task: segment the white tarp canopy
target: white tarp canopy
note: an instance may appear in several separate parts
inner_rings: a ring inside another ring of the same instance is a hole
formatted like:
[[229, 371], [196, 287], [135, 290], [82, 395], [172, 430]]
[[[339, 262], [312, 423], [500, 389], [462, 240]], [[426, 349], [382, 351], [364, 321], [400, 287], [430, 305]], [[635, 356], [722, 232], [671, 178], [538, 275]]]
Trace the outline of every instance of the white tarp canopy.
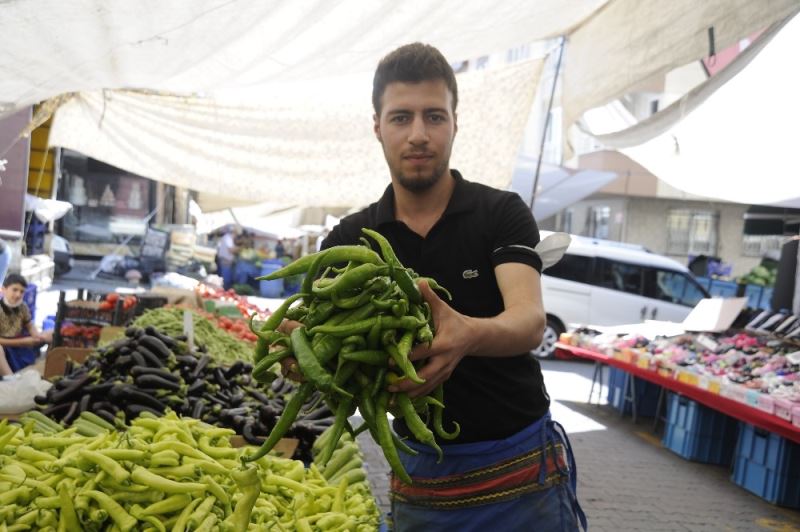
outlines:
[[[0, 31], [4, 47], [0, 59], [0, 116], [30, 104], [69, 93], [80, 93], [57, 112], [53, 143], [75, 148], [91, 156], [148, 177], [228, 196], [286, 201], [294, 188], [293, 204], [357, 204], [377, 193], [386, 182], [384, 164], [372, 166], [381, 153], [358, 128], [369, 128], [368, 96], [355, 126], [328, 87], [362, 75], [364, 89], [379, 58], [398, 45], [421, 39], [440, 48], [450, 61], [467, 60], [560, 35], [567, 36], [562, 102], [566, 126], [591, 108], [614, 99], [647, 79], [710, 54], [709, 28], [713, 28], [717, 50], [789, 16], [800, 7], [800, 0], [523, 0], [492, 2], [487, 0], [397, 1], [315, 0], [240, 2], [229, 0], [74, 0], [14, 0], [0, 3]], [[530, 109], [528, 94], [503, 91], [488, 80], [463, 106], [453, 163], [474, 180], [499, 179], [508, 184], [522, 130], [501, 122], [469, 121], [466, 113], [471, 106], [496, 106], [524, 116]], [[346, 151], [323, 153], [318, 145], [323, 133], [301, 138], [302, 124], [293, 128], [283, 143], [269, 129], [270, 121], [303, 119], [311, 104], [341, 119], [337, 124], [355, 128], [338, 130], [338, 145]], [[263, 94], [261, 101], [244, 106], [208, 99], [209, 95], [242, 89]], [[303, 104], [271, 114], [287, 88], [307, 85]], [[538, 81], [538, 68], [529, 68], [531, 95]], [[334, 173], [337, 186], [321, 186]], [[277, 146], [279, 153], [261, 156], [260, 152]], [[151, 94], [133, 93], [128, 89], [146, 89]], [[458, 157], [475, 157], [474, 164]], [[467, 135], [481, 137], [471, 143]], [[513, 102], [494, 102], [499, 97]]]
[[[51, 143], [88, 154], [97, 159], [164, 182], [222, 196], [291, 205], [356, 206], [375, 201], [389, 183], [388, 170], [372, 129], [371, 80], [358, 77], [328, 86], [326, 98], [318, 98], [321, 88], [311, 85], [293, 85], [287, 90], [273, 90], [270, 99], [257, 106], [231, 105], [205, 98], [153, 95], [127, 91], [81, 93], [64, 104], [57, 113], [50, 134]], [[542, 60], [516, 63], [501, 69], [477, 71], [459, 74], [459, 129], [451, 163], [472, 180], [500, 188], [508, 186], [541, 71]]]
[[693, 108], [691, 97], [705, 98], [704, 102], [665, 131], [645, 143], [632, 142], [625, 134], [607, 133], [628, 126], [629, 119], [619, 104], [587, 113], [584, 119], [589, 129], [598, 133], [597, 138], [608, 146], [617, 148], [670, 185], [693, 194], [747, 204], [761, 204], [800, 208], [800, 179], [797, 175], [797, 127], [800, 122], [800, 104], [796, 103], [800, 90], [800, 72], [797, 67], [797, 54], [800, 49], [800, 16], [790, 21], [755, 55], [740, 73], [708, 95], [700, 90], [673, 104], [673, 109], [664, 111], [667, 115]]

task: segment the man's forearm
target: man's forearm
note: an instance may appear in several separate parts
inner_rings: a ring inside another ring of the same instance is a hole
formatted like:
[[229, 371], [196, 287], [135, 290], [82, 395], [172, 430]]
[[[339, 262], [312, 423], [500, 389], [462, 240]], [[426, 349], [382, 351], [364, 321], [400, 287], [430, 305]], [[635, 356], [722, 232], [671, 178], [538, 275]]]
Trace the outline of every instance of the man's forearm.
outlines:
[[490, 318], [468, 318], [474, 335], [473, 347], [467, 356], [505, 357], [517, 355], [534, 349], [541, 343], [545, 322], [544, 312], [540, 309], [534, 309], [522, 307], [507, 309], [497, 316]]

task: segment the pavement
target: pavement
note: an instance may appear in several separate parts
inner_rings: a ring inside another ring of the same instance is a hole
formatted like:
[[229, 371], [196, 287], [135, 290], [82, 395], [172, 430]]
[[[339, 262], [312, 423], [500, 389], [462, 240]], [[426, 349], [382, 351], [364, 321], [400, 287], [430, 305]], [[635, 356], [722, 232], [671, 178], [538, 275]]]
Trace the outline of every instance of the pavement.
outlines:
[[[777, 507], [739, 487], [730, 480], [732, 470], [728, 467], [690, 462], [662, 447], [660, 434], [652, 432], [653, 419], [643, 418], [635, 425], [629, 417], [620, 418], [618, 411], [605, 404], [587, 404], [593, 369], [592, 363], [555, 360], [542, 363], [546, 385], [553, 400], [551, 411], [555, 419], [564, 425], [572, 444], [578, 468], [578, 497], [587, 516], [590, 530], [594, 532], [685, 531], [708, 532], [747, 531], [800, 531], [800, 511]], [[373, 492], [383, 513], [390, 513], [388, 493], [389, 468], [379, 449], [366, 433], [358, 437]]]

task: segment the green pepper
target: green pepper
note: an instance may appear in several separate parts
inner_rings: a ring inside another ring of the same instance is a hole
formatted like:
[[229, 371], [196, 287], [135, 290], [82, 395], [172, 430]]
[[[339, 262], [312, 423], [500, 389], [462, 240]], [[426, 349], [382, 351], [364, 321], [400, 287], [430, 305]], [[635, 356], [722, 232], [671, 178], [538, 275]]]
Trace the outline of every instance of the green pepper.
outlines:
[[409, 429], [417, 440], [431, 447], [437, 452], [438, 458], [437, 463], [441, 462], [443, 458], [443, 453], [441, 449], [438, 445], [432, 432], [420, 418], [416, 411], [412, 402], [406, 393], [397, 393], [395, 396], [396, 403], [406, 422]]
[[357, 362], [374, 366], [385, 366], [388, 362], [389, 356], [387, 352], [383, 350], [360, 350], [351, 352], [344, 353], [340, 356], [345, 360]]
[[405, 269], [397, 258], [388, 240], [376, 231], [371, 230], [366, 228], [362, 228], [362, 232], [375, 240], [379, 246], [385, 262], [392, 266], [391, 276], [407, 296], [411, 302], [418, 303], [422, 302], [422, 296], [416, 284], [409, 273], [407, 269]]
[[125, 531], [133, 529], [137, 525], [137, 520], [133, 517], [119, 504], [106, 494], [95, 490], [90, 490], [82, 493], [95, 500], [102, 510], [106, 511], [120, 530]]
[[292, 343], [297, 361], [303, 376], [325, 393], [330, 394], [334, 391], [345, 396], [351, 396], [351, 394], [340, 388], [334, 383], [333, 378], [320, 363], [311, 346], [304, 327], [298, 327], [292, 331], [291, 335]]
[[337, 293], [341, 294], [356, 288], [360, 288], [368, 281], [386, 271], [386, 266], [369, 263], [364, 263], [342, 274], [331, 284], [324, 287], [316, 287], [312, 288], [313, 294], [319, 298], [331, 298], [333, 293]]
[[[444, 429], [442, 424], [443, 406], [433, 405], [433, 424], [435, 432], [439, 437], [447, 440], [451, 440], [457, 438], [460, 432], [460, 427], [457, 422], [453, 421], [454, 428], [453, 432], [449, 433]], [[443, 405], [443, 400], [444, 393], [442, 384], [439, 384], [434, 390], [433, 397]]]
[[304, 273], [307, 271], [316, 258], [318, 254], [325, 253], [325, 258], [319, 266], [324, 267], [334, 264], [343, 263], [351, 260], [361, 263], [383, 264], [384, 262], [378, 254], [366, 247], [358, 245], [347, 245], [345, 246], [335, 246], [314, 254], [307, 255], [276, 271], [269, 274], [269, 275], [256, 278], [258, 280], [272, 280]]
[[293, 423], [302, 407], [314, 391], [314, 385], [310, 382], [303, 382], [297, 389], [291, 398], [287, 403], [282, 414], [272, 429], [267, 439], [258, 450], [253, 454], [242, 458], [243, 462], [249, 462], [257, 460], [266, 455], [278, 442], [289, 429]]
[[386, 413], [388, 404], [389, 394], [387, 391], [382, 391], [378, 397], [375, 407], [375, 419], [378, 442], [386, 459], [395, 475], [403, 482], [407, 484], [411, 484], [412, 480], [403, 466], [396, 449]]

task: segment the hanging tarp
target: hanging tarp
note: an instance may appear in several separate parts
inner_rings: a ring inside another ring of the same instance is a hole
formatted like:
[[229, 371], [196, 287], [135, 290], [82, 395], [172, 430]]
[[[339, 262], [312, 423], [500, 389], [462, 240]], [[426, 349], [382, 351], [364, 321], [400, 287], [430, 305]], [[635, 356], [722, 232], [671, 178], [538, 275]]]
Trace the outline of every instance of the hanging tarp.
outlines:
[[706, 57], [733, 44], [744, 36], [754, 33], [790, 16], [800, 8], [799, 0], [717, 0], [665, 2], [661, 0], [616, 0], [610, 2], [593, 17], [569, 36], [566, 54], [567, 66], [564, 72], [562, 103], [564, 107], [564, 127], [569, 127], [587, 110], [604, 104], [628, 92], [644, 81], [696, 60]]
[[[800, 207], [800, 181], [797, 177], [797, 136], [794, 129], [800, 122], [800, 106], [796, 102], [800, 89], [800, 74], [795, 66], [800, 45], [800, 17], [794, 17], [738, 75], [719, 88], [690, 114], [654, 139], [635, 146], [620, 145], [621, 151], [672, 186], [697, 195], [741, 203]], [[585, 119], [591, 131], [612, 131], [625, 126], [621, 113], [612, 109], [604, 113], [588, 113]]]
[[140, 88], [177, 93], [201, 93], [282, 82], [315, 80], [373, 71], [379, 59], [397, 46], [419, 40], [438, 46], [450, 61], [468, 60], [567, 32], [605, 4], [607, 0], [508, 0], [500, 3], [481, 0], [408, 0], [400, 3], [393, 0], [310, 0], [239, 2], [227, 0], [26, 0], [0, 3], [0, 34], [4, 46], [0, 59], [0, 114], [65, 93], [103, 89]]
[[[357, 77], [342, 83], [326, 85], [325, 91], [314, 85], [296, 86], [264, 95], [261, 106], [234, 105], [207, 98], [168, 96], [127, 91], [99, 91], [77, 94], [57, 111], [50, 134], [51, 144], [75, 150], [145, 177], [207, 193], [259, 202], [264, 201], [286, 205], [358, 206], [375, 200], [390, 181], [382, 152], [373, 132], [370, 77]], [[516, 156], [540, 76], [542, 60], [532, 60], [497, 69], [468, 72], [459, 75], [458, 129], [451, 164], [469, 179], [505, 189], [510, 183]]]

